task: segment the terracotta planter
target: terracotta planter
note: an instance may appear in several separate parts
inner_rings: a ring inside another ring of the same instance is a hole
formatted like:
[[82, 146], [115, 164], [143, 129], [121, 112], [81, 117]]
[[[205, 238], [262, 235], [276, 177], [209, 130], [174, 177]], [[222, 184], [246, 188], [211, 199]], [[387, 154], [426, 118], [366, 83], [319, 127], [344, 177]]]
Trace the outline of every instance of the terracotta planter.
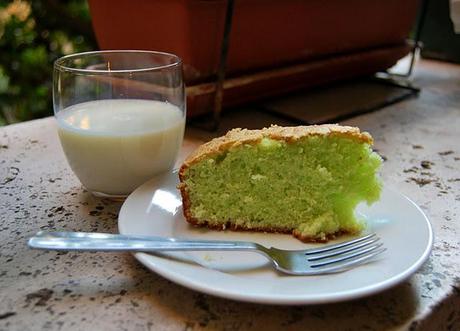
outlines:
[[[415, 19], [417, 0], [352, 0], [348, 1], [334, 0], [323, 1], [315, 0], [236, 0], [233, 27], [230, 37], [230, 46], [226, 77], [233, 79], [253, 77], [254, 73], [272, 72], [271, 78], [257, 79], [250, 83], [246, 82], [234, 90], [229, 99], [228, 84], [224, 96], [224, 105], [236, 104], [264, 96], [325, 82], [370, 73], [387, 68], [393, 64], [409, 50], [405, 42]], [[226, 2], [221, 0], [133, 0], [127, 1], [89, 0], [95, 33], [101, 49], [142, 49], [166, 51], [177, 54], [183, 59], [186, 83], [191, 89], [189, 99], [189, 114], [194, 115], [208, 110], [213, 88], [202, 83], [212, 82], [219, 60], [219, 54], [222, 37]], [[277, 71], [300, 66], [304, 69], [293, 73], [292, 80], [284, 74], [272, 74]], [[313, 65], [314, 75], [310, 75], [309, 65]]]

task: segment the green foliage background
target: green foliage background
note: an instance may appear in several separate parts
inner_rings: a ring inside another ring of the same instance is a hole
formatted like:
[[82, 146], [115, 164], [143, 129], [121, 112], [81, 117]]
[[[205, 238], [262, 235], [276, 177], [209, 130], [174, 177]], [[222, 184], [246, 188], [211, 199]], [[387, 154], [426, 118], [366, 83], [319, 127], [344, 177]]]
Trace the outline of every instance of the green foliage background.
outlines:
[[0, 0], [0, 126], [3, 125], [47, 116], [53, 114], [52, 103], [52, 67], [54, 60], [66, 54], [97, 49], [95, 39], [92, 30], [89, 12], [86, 0], [18, 0], [10, 1]]

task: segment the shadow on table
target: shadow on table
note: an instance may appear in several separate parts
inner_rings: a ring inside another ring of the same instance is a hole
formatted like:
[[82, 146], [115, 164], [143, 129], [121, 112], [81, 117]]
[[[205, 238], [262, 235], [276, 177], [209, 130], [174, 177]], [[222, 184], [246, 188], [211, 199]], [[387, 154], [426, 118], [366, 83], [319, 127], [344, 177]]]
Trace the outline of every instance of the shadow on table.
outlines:
[[152, 305], [153, 310], [160, 301], [161, 306], [179, 319], [184, 321], [184, 325], [190, 329], [197, 327], [207, 327], [211, 329], [248, 330], [339, 330], [387, 330], [393, 327], [405, 325], [414, 317], [418, 305], [417, 296], [409, 281], [376, 295], [361, 299], [347, 302], [324, 305], [298, 306], [287, 306], [265, 305], [240, 302], [205, 295], [172, 283], [151, 272], [133, 260], [127, 262], [132, 272], [133, 279], [142, 279], [142, 284], [126, 290], [149, 294], [147, 299]]

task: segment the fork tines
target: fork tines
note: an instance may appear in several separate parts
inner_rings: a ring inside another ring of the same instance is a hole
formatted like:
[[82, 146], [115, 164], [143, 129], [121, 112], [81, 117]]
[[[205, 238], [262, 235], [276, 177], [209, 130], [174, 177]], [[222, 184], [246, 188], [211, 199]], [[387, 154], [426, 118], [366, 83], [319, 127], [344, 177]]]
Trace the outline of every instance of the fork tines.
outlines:
[[384, 252], [386, 249], [382, 248], [383, 244], [379, 242], [380, 238], [374, 233], [360, 238], [338, 244], [330, 245], [321, 248], [309, 250], [305, 254], [310, 267], [322, 273], [340, 271], [351, 267], [358, 264], [363, 263]]

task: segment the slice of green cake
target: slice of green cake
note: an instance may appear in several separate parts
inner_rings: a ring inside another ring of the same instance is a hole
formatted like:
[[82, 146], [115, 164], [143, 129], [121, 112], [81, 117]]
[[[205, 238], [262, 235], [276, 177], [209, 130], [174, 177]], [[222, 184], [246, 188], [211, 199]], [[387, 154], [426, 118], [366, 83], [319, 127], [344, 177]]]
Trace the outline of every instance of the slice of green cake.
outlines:
[[376, 172], [381, 164], [381, 158], [371, 150], [372, 138], [367, 132], [361, 133], [358, 128], [335, 125], [284, 127], [274, 126], [260, 130], [236, 129], [199, 147], [183, 164], [179, 173], [184, 215], [188, 223], [209, 228], [291, 233], [303, 241], [324, 241], [341, 233], [359, 233], [365, 224], [354, 216], [354, 209], [359, 202], [364, 201], [370, 204], [380, 198], [381, 184]]

